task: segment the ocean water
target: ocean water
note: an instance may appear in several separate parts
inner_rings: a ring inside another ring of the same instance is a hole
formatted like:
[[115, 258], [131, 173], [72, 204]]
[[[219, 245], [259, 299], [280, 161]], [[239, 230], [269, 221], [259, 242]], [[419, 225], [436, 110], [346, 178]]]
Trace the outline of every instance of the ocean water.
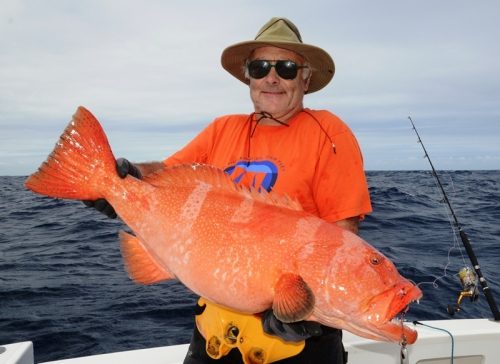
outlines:
[[[0, 344], [30, 340], [34, 342], [36, 362], [41, 362], [80, 356], [188, 342], [193, 325], [193, 308], [196, 297], [176, 281], [144, 287], [133, 283], [125, 273], [119, 249], [117, 232], [125, 227], [120, 221], [108, 219], [77, 201], [56, 200], [35, 195], [23, 188], [24, 177], [0, 177]], [[419, 305], [412, 305], [407, 316], [409, 320], [450, 319], [445, 307], [456, 302], [461, 286], [457, 276], [458, 269], [471, 264], [461, 244], [455, 237], [448, 213], [432, 174], [427, 171], [372, 171], [368, 176], [374, 211], [361, 225], [360, 235], [390, 258], [403, 275], [419, 284], [425, 295]], [[446, 171], [439, 174], [460, 222], [469, 236], [484, 274], [499, 304], [500, 302], [500, 171]], [[453, 318], [476, 318], [493, 317], [482, 293], [477, 302], [464, 299], [461, 310]]]

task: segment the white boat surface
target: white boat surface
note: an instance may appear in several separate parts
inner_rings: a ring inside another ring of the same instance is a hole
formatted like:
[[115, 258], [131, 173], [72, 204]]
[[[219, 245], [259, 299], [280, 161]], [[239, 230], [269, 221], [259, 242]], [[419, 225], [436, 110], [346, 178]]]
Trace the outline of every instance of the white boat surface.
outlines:
[[[500, 364], [500, 322], [487, 319], [455, 319], [453, 320], [439, 320], [421, 321], [426, 326], [416, 325], [419, 337], [416, 343], [407, 347], [406, 361], [402, 361], [400, 344], [380, 342], [362, 338], [345, 331], [343, 341], [348, 354], [348, 364], [397, 364], [401, 363], [418, 364]], [[187, 352], [188, 344], [183, 344], [153, 348], [127, 351], [52, 361], [43, 364], [106, 364], [110, 363], [131, 364], [139, 363], [158, 364], [181, 364]], [[0, 364], [36, 364], [32, 343], [30, 341], [0, 346]]]

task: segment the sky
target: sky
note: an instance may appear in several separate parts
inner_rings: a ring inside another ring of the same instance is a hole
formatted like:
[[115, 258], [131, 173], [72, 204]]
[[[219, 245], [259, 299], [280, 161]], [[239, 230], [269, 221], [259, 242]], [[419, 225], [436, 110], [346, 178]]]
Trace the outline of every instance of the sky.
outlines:
[[407, 116], [413, 119], [436, 169], [457, 170], [500, 169], [500, 2], [496, 0], [465, 1], [459, 0], [422, 1], [390, 0], [337, 1], [291, 0], [285, 1], [115, 0], [0, 0], [0, 175], [27, 175], [35, 171], [52, 149], [60, 134], [79, 105], [85, 106], [99, 119], [108, 136], [115, 155], [137, 162], [162, 160], [183, 146], [217, 116], [233, 113], [251, 113], [253, 108], [247, 87], [221, 68], [220, 55], [224, 48], [235, 43], [253, 39], [261, 26], [273, 16], [287, 17], [298, 26], [304, 42], [318, 46], [329, 52], [335, 61], [336, 72], [332, 82], [321, 91], [304, 97], [305, 107], [329, 110], [343, 119], [353, 130], [362, 148], [366, 170], [426, 170], [430, 168]]

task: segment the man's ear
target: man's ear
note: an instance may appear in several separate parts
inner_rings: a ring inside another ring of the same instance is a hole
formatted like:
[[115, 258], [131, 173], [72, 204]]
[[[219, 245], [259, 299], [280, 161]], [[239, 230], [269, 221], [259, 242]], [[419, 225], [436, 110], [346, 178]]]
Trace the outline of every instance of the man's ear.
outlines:
[[305, 81], [304, 79], [304, 94], [307, 94], [311, 78], [312, 74], [312, 72], [309, 72], [309, 75]]
[[307, 80], [304, 80], [304, 94], [306, 94], [309, 89], [309, 82], [311, 82], [311, 76], [307, 77]]

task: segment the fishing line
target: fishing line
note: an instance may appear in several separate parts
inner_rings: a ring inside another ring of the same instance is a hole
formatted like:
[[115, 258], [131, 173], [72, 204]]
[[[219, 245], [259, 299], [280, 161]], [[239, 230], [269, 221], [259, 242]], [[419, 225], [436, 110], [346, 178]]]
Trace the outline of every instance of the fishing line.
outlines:
[[422, 141], [414, 123], [410, 116], [408, 117], [420, 144], [431, 167], [432, 173], [438, 186], [443, 198], [451, 216], [450, 220], [452, 228], [456, 228], [455, 238], [458, 233], [466, 251], [473, 268], [466, 266], [461, 269], [458, 274], [463, 289], [459, 293], [457, 302], [454, 306], [448, 305], [448, 313], [452, 315], [456, 312], [460, 312], [460, 305], [463, 298], [468, 297], [473, 301], [477, 300], [478, 296], [478, 281], [481, 286], [495, 321], [500, 321], [500, 313], [491, 290], [487, 283], [486, 279], [483, 275], [478, 261], [473, 249], [472, 245], [467, 235], [459, 221], [449, 200], [446, 192], [442, 184], [438, 174]]
[[451, 340], [451, 351], [450, 364], [453, 364], [454, 360], [454, 338], [451, 332], [445, 329], [428, 325], [418, 321], [413, 321], [414, 326], [415, 325], [419, 325], [423, 326], [436, 330], [442, 331], [446, 333], [450, 336]]
[[[423, 285], [430, 285], [437, 290], [439, 287], [438, 282], [448, 277], [449, 277], [448, 270], [449, 266], [452, 264], [451, 257], [453, 250], [458, 249], [462, 257], [463, 261], [465, 265], [465, 260], [457, 237], [455, 228], [454, 228], [451, 216], [446, 206], [442, 206], [444, 210], [444, 215], [447, 217], [452, 231], [453, 241], [447, 252], [447, 260], [445, 265], [443, 269], [443, 274], [437, 277], [431, 281], [425, 281], [417, 283], [413, 281], [413, 282], [417, 287]], [[432, 180], [437, 188], [439, 187], [435, 179]], [[458, 273], [451, 275], [457, 277]], [[441, 198], [439, 202], [443, 202]]]
[[[459, 232], [455, 227], [453, 221], [453, 217], [449, 210], [445, 204], [446, 200], [442, 197], [439, 201], [442, 205], [444, 212], [448, 219], [452, 231], [453, 241], [453, 246], [449, 249], [458, 249], [462, 259], [463, 264], [466, 265], [466, 260], [463, 253], [463, 250], [459, 243], [458, 238]], [[454, 194], [457, 194], [454, 186], [453, 179], [451, 175], [446, 175], [449, 179], [451, 184], [451, 188]], [[440, 186], [435, 177], [433, 180], [436, 187], [439, 191]]]
[[[459, 233], [458, 232], [453, 224], [452, 216], [449, 212], [446, 206], [442, 205], [445, 215], [448, 219], [449, 225], [451, 229], [452, 235], [452, 243], [449, 248], [447, 252], [447, 260], [445, 265], [443, 269], [443, 274], [437, 277], [432, 281], [426, 281], [418, 283], [417, 286], [425, 284], [431, 284], [436, 290], [440, 286], [436, 283], [445, 278], [449, 277], [448, 272], [450, 265], [452, 265], [451, 255], [454, 250], [458, 250], [462, 260], [463, 266], [467, 265], [466, 260], [464, 256], [462, 247], [461, 247], [457, 237]], [[456, 277], [460, 274], [455, 273], [451, 275]], [[439, 187], [436, 181], [434, 180], [436, 187]], [[439, 202], [443, 202], [442, 198]]]
[[[451, 252], [458, 247], [456, 245], [455, 243], [448, 249], [447, 256], [447, 260], [446, 264], [443, 269], [443, 274], [437, 277], [432, 281], [425, 281], [417, 283], [413, 281], [413, 282], [417, 287], [422, 285], [426, 285], [427, 284], [432, 285], [432, 287], [436, 289], [440, 287], [439, 286], [437, 282], [444, 279], [445, 278], [449, 277], [448, 273], [448, 269], [451, 264]], [[458, 242], [455, 236], [454, 238], [455, 242], [459, 243]], [[457, 274], [453, 274], [453, 276], [458, 276], [458, 272]]]
[[[444, 197], [440, 196], [440, 198], [436, 199], [441, 205], [443, 209], [444, 216], [447, 217], [452, 234], [452, 243], [447, 252], [447, 260], [445, 265], [443, 269], [443, 274], [437, 277], [432, 281], [425, 281], [417, 283], [416, 284], [417, 287], [423, 285], [430, 285], [437, 290], [439, 287], [438, 282], [448, 277], [448, 268], [452, 263], [451, 259], [452, 251], [456, 249], [458, 250], [462, 258], [462, 262], [466, 265], [465, 259], [457, 237], [458, 233], [454, 226], [452, 218], [448, 208], [444, 205], [445, 201]], [[440, 186], [436, 178], [433, 178], [433, 183], [437, 190], [439, 190]], [[448, 176], [452, 182], [453, 190], [455, 193], [454, 185], [450, 175]], [[425, 153], [424, 158], [428, 158], [428, 155], [424, 147]], [[420, 138], [417, 133], [419, 143], [422, 143]], [[458, 276], [458, 273], [456, 273], [451, 276]]]

